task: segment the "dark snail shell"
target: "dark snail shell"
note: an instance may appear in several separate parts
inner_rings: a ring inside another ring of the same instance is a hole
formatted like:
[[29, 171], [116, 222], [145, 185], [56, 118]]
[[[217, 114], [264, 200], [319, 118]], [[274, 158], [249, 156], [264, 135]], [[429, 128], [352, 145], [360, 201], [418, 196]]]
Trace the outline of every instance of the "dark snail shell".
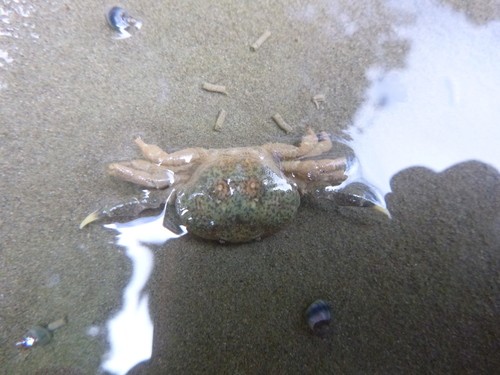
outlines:
[[129, 16], [127, 12], [122, 8], [117, 6], [113, 6], [106, 15], [106, 19], [111, 28], [115, 30], [120, 32], [131, 26], [128, 20]]
[[306, 310], [305, 315], [307, 323], [311, 330], [313, 334], [317, 336], [324, 337], [328, 333], [331, 320], [331, 310], [329, 304], [323, 300], [319, 299], [311, 304]]
[[132, 28], [139, 29], [142, 27], [142, 21], [139, 20], [133, 17], [124, 9], [118, 6], [113, 6], [106, 14], [106, 18], [107, 22], [111, 28], [117, 32], [117, 39], [122, 39], [130, 37], [131, 35], [129, 32]]

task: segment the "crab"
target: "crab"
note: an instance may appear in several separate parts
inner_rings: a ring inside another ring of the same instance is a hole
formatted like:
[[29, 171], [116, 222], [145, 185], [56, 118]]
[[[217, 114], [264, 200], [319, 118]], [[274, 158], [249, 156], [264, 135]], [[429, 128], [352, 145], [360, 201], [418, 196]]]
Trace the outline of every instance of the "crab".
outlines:
[[109, 175], [145, 188], [145, 194], [128, 202], [93, 212], [84, 219], [80, 226], [82, 228], [91, 222], [106, 218], [138, 216], [144, 210], [158, 208], [165, 204], [167, 208], [164, 222], [168, 229], [185, 227], [189, 233], [205, 239], [234, 243], [247, 242], [260, 239], [276, 232], [291, 222], [295, 217], [303, 195], [311, 194], [332, 200], [339, 205], [348, 206], [371, 207], [384, 212], [383, 206], [375, 199], [375, 195], [367, 185], [362, 185], [361, 193], [353, 193], [339, 188], [348, 178], [349, 159], [345, 157], [335, 158], [326, 157], [332, 146], [332, 140], [326, 132], [316, 133], [309, 128], [297, 146], [283, 143], [269, 143], [259, 146], [218, 149], [190, 148], [168, 153], [157, 146], [145, 143], [139, 136], [135, 141], [145, 159], [113, 163], [108, 166]]

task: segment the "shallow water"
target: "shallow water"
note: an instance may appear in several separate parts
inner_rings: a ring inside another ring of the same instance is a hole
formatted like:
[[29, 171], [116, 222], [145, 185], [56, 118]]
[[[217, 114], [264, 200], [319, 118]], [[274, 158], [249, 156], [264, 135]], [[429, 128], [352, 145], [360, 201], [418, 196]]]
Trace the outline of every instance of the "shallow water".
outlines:
[[[132, 140], [136, 135], [170, 150], [189, 146], [234, 147], [297, 139], [308, 125], [347, 140], [360, 159], [363, 175], [383, 192], [393, 219], [305, 199], [296, 220], [288, 228], [259, 242], [230, 247], [187, 236], [159, 245], [143, 245], [152, 262], [150, 278], [132, 299], [138, 311], [147, 312], [153, 326], [143, 331], [152, 357], [129, 373], [207, 373], [458, 372], [492, 373], [498, 366], [500, 290], [500, 153], [497, 148], [499, 111], [496, 105], [500, 76], [497, 67], [500, 11], [494, 2], [419, 2], [419, 7], [375, 0], [361, 8], [346, 1], [284, 2], [185, 2], [160, 5], [152, 1], [124, 2], [124, 7], [144, 24], [127, 39], [115, 39], [103, 16], [112, 3], [70, 4], [59, 1], [43, 3], [4, 0], [0, 7], [0, 108], [2, 180], [0, 303], [0, 361], [6, 374], [44, 373], [91, 374], [109, 369], [111, 321], [128, 301], [122, 295], [138, 270], [115, 240], [115, 233], [96, 224], [79, 231], [79, 222], [94, 209], [124, 200], [139, 191], [104, 175], [106, 163], [138, 156]], [[327, 300], [333, 308], [333, 333], [324, 340], [311, 335], [302, 316], [307, 305], [319, 298]], [[31, 325], [48, 323], [66, 315], [69, 323], [56, 331], [50, 344], [21, 352], [13, 345]], [[278, 111], [293, 128], [295, 134], [286, 136], [270, 118]], [[202, 81], [226, 85], [228, 96], [201, 91]], [[268, 28], [272, 34], [257, 51], [250, 51], [250, 45]], [[212, 131], [219, 109], [228, 111], [221, 132]], [[310, 98], [319, 93], [326, 97], [318, 110]]]

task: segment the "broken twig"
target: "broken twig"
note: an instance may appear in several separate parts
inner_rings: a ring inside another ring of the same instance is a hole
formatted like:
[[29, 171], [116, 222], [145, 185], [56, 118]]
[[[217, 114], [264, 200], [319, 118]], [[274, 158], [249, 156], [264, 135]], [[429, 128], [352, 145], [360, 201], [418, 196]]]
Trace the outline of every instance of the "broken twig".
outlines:
[[215, 123], [214, 128], [215, 131], [220, 131], [225, 120], [227, 113], [224, 109], [221, 109], [218, 114], [218, 116]]
[[268, 30], [266, 30], [250, 47], [251, 51], [255, 51], [271, 36], [271, 32]]
[[293, 130], [293, 129], [289, 124], [285, 122], [281, 115], [278, 113], [276, 113], [276, 114], [272, 116], [272, 118], [279, 127], [284, 131], [288, 133], [292, 132]]
[[203, 90], [211, 92], [220, 93], [226, 95], [227, 95], [226, 87], [222, 85], [220, 85], [212, 84], [207, 82], [203, 82], [201, 87], [202, 87]]
[[324, 103], [325, 101], [325, 95], [321, 94], [319, 94], [312, 97], [312, 100], [316, 107], [316, 109], [320, 109], [320, 103]]

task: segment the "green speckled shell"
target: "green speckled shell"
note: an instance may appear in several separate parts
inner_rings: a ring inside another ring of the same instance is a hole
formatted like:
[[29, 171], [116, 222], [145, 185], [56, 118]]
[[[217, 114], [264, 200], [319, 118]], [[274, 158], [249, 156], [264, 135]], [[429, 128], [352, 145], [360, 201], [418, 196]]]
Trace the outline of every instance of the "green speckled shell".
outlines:
[[232, 242], [247, 242], [270, 234], [282, 228], [293, 219], [300, 204], [300, 196], [295, 185], [290, 183], [274, 163], [272, 157], [255, 153], [242, 154], [241, 156], [229, 155], [220, 155], [216, 158], [203, 164], [193, 175], [177, 195], [176, 209], [183, 225], [187, 227], [188, 232], [203, 238]]

